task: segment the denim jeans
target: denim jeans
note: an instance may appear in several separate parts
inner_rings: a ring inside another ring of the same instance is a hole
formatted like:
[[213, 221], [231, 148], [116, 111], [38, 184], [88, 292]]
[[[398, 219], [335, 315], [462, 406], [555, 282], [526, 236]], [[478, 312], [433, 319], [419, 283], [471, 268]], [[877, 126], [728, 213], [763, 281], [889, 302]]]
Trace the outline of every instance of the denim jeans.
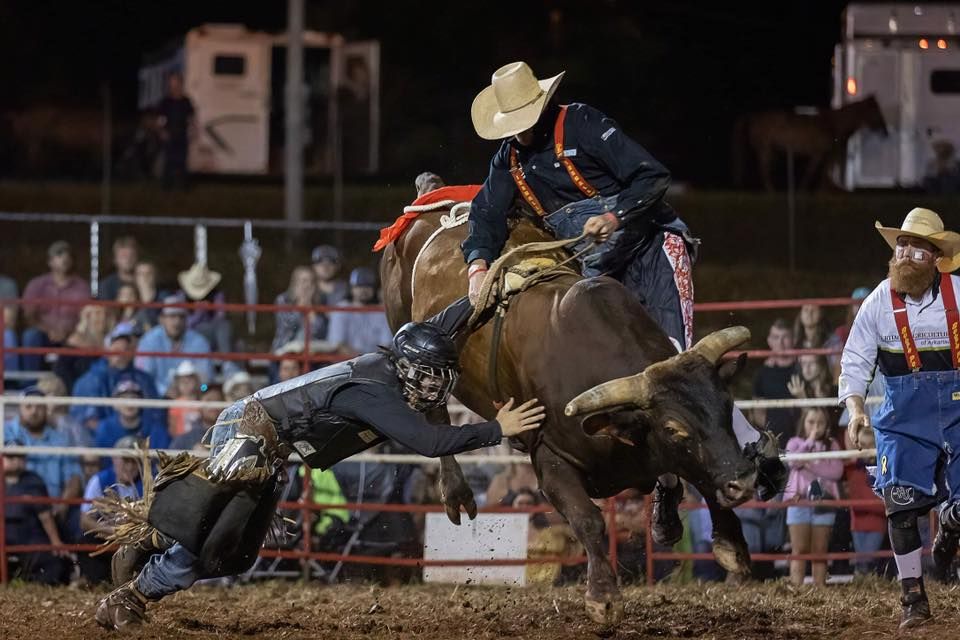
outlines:
[[[852, 531], [853, 548], [857, 552], [874, 552], [880, 550], [887, 536], [887, 532], [861, 531]], [[859, 558], [855, 560], [855, 570], [857, 574], [867, 574], [874, 573], [875, 569], [878, 565], [878, 559], [874, 558]]]
[[144, 567], [136, 580], [136, 587], [138, 591], [151, 600], [158, 600], [163, 597], [192, 586], [200, 577], [200, 570], [197, 556], [177, 542], [161, 554], [154, 555]]
[[[44, 332], [34, 327], [31, 327], [24, 330], [22, 337], [22, 346], [31, 348], [49, 347], [54, 345]], [[21, 355], [20, 359], [23, 371], [38, 371], [42, 369], [44, 364], [44, 357], [41, 355], [32, 354], [30, 355]]]

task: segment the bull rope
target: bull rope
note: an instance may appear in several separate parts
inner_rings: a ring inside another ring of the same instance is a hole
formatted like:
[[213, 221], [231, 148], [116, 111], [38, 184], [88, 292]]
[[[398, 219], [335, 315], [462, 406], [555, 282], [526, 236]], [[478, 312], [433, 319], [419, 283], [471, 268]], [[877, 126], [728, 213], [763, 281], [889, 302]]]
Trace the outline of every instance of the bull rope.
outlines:
[[[415, 290], [415, 284], [418, 265], [426, 249], [439, 234], [445, 230], [455, 228], [466, 223], [469, 217], [471, 202], [460, 202], [451, 207], [449, 213], [440, 216], [440, 225], [427, 239], [419, 250], [414, 262], [411, 273], [411, 300], [414, 296]], [[414, 209], [413, 206], [405, 208], [405, 212], [409, 209]], [[438, 208], [434, 205], [422, 205], [431, 207]], [[444, 201], [444, 205], [448, 201]]]

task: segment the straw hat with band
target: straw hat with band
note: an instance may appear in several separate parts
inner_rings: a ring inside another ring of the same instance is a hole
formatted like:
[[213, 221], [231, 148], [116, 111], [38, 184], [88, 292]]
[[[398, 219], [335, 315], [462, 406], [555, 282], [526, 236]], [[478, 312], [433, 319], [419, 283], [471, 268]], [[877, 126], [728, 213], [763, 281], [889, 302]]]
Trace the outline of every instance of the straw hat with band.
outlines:
[[891, 248], [896, 249], [898, 238], [905, 236], [919, 238], [927, 241], [934, 245], [943, 255], [937, 259], [937, 269], [944, 273], [949, 273], [960, 267], [960, 234], [945, 230], [943, 222], [939, 215], [932, 210], [921, 208], [915, 208], [907, 214], [900, 228], [884, 227], [879, 221], [875, 221], [875, 227]]
[[529, 66], [523, 62], [515, 62], [503, 66], [493, 73], [491, 85], [479, 93], [474, 100], [471, 109], [471, 116], [477, 134], [483, 139], [496, 140], [507, 138], [531, 128], [539, 119], [563, 77], [564, 72], [544, 80], [538, 80]]
[[178, 276], [178, 282], [185, 293], [193, 300], [202, 300], [221, 282], [221, 274], [208, 268], [206, 264], [198, 263], [194, 263], [189, 270], [180, 272]]

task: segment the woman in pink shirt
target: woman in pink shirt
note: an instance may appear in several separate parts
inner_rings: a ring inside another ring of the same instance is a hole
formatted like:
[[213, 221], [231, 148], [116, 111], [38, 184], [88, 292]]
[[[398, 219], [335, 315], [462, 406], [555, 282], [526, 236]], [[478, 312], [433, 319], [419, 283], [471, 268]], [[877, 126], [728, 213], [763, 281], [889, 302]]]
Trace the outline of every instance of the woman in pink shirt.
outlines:
[[[789, 462], [790, 472], [783, 498], [784, 502], [823, 498], [832, 499], [839, 497], [838, 481], [843, 475], [843, 462], [838, 459], [822, 460], [803, 460]], [[787, 521], [793, 554], [821, 554], [827, 551], [836, 514], [829, 507], [787, 506]], [[839, 450], [841, 446], [829, 435], [827, 410], [821, 408], [807, 408], [803, 412], [798, 423], [797, 435], [789, 440], [786, 449], [787, 453], [806, 453]], [[802, 584], [806, 573], [806, 562], [802, 560], [790, 560], [790, 579], [793, 584]], [[813, 584], [822, 585], [826, 583], [827, 565], [826, 561], [812, 561]]]

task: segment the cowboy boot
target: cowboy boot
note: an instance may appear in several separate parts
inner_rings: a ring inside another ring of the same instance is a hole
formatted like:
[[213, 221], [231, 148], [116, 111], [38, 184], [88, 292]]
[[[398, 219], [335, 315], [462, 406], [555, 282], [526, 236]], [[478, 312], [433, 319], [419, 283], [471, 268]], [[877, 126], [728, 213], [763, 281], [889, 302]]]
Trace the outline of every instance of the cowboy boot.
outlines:
[[174, 544], [175, 540], [155, 530], [148, 538], [134, 544], [121, 545], [111, 558], [111, 577], [114, 585], [118, 586], [126, 583], [135, 578], [152, 555], [162, 553]]
[[672, 488], [667, 488], [659, 480], [655, 487], [653, 501], [652, 527], [651, 531], [654, 542], [662, 546], [671, 547], [681, 539], [683, 534], [683, 525], [679, 515], [678, 508], [684, 493], [682, 482], [677, 478], [677, 484]]
[[931, 577], [940, 582], [951, 582], [957, 580], [957, 574], [954, 570], [954, 563], [960, 543], [960, 503], [952, 503], [944, 507], [940, 512], [939, 525], [932, 547], [932, 556], [934, 563], [934, 570]]
[[920, 578], [906, 578], [901, 581], [902, 594], [900, 600], [902, 608], [901, 622], [899, 626], [900, 630], [918, 627], [930, 620], [932, 616], [922, 577]]
[[133, 580], [127, 583], [111, 592], [99, 602], [95, 616], [97, 623], [107, 629], [119, 631], [132, 626], [140, 625], [145, 621], [148, 598], [139, 592], [136, 588]]

